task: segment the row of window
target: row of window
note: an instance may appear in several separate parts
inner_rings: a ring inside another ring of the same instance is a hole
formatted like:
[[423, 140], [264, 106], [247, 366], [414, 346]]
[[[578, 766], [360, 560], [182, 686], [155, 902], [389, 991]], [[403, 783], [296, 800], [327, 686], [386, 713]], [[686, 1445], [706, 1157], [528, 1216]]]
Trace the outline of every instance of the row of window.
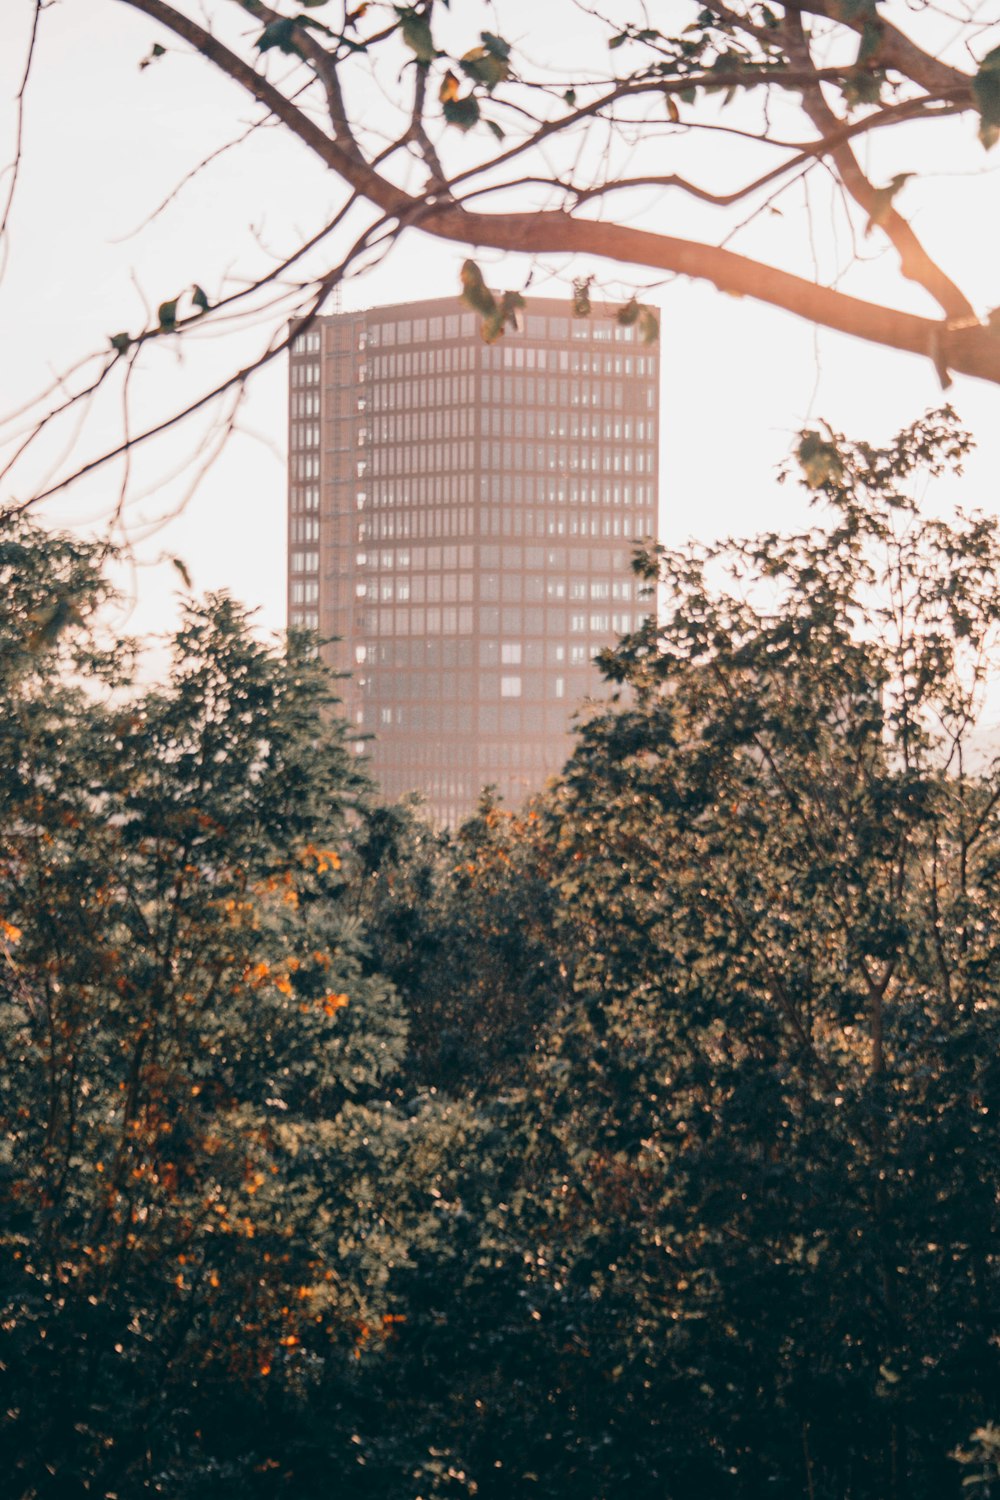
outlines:
[[408, 411], [424, 412], [434, 406], [451, 408], [457, 406], [471, 406], [474, 395], [474, 375], [453, 375], [440, 378], [429, 378], [420, 382], [389, 382], [371, 387], [371, 408], [377, 412], [404, 413]]
[[[479, 598], [483, 601], [525, 602], [606, 601], [630, 602], [639, 597], [644, 585], [629, 578], [619, 580], [574, 578], [512, 572], [503, 574], [484, 572], [479, 575]], [[475, 575], [471, 573], [415, 574], [404, 576], [385, 576], [355, 583], [357, 599], [372, 603], [412, 603], [471, 602], [475, 597]]]
[[363, 694], [386, 705], [413, 700], [437, 702], [453, 698], [468, 702], [477, 697], [481, 701], [491, 701], [500, 698], [523, 698], [532, 702], [565, 698], [567, 678], [563, 673], [497, 671], [483, 671], [477, 674], [463, 672], [417, 676], [402, 673], [359, 679]]
[[[483, 346], [479, 349], [479, 361], [485, 369], [534, 371], [556, 374], [596, 374], [628, 379], [634, 378], [647, 379], [655, 377], [657, 362], [654, 354], [613, 353], [584, 348], [556, 349], [506, 342]], [[476, 346], [459, 346], [377, 355], [357, 368], [358, 383], [382, 383], [390, 381], [417, 381], [433, 376], [473, 370], [476, 365]]]
[[319, 587], [318, 580], [312, 579], [294, 581], [291, 585], [290, 594], [292, 605], [313, 604], [318, 604], [319, 596]]
[[375, 447], [370, 453], [370, 468], [373, 475], [436, 473], [451, 475], [467, 474], [474, 464], [474, 445], [470, 442], [426, 442], [404, 447]]
[[383, 381], [391, 379], [411, 379], [417, 377], [471, 370], [476, 366], [476, 350], [474, 345], [465, 344], [409, 352], [391, 353], [372, 356], [365, 370], [365, 378], [375, 381]]
[[292, 395], [291, 402], [291, 417], [316, 416], [320, 415], [320, 391], [300, 391]]
[[514, 473], [482, 475], [482, 496], [496, 501], [533, 502], [587, 507], [652, 506], [655, 497], [653, 484], [640, 480], [590, 480], [560, 475], [554, 476]]
[[375, 509], [389, 509], [425, 504], [431, 501], [448, 504], [464, 503], [471, 499], [469, 475], [456, 471], [436, 475], [432, 480], [407, 473], [394, 478], [374, 477], [366, 480], [366, 487], [356, 493], [363, 502], [356, 508], [365, 509], [369, 495]]
[[[480, 459], [485, 478], [499, 478], [513, 473], [546, 472], [568, 475], [576, 472], [653, 474], [655, 470], [655, 449], [640, 447], [579, 447], [561, 443], [484, 441], [480, 445]], [[475, 449], [472, 443], [434, 443], [397, 447], [377, 447], [355, 465], [358, 479], [405, 477], [433, 474], [461, 481], [472, 469]], [[313, 477], [308, 455], [300, 455], [293, 459], [293, 477]], [[319, 473], [317, 456], [315, 462], [315, 475]], [[391, 503], [401, 503], [394, 496]]]
[[606, 375], [628, 378], [638, 377], [643, 379], [653, 377], [656, 371], [656, 359], [654, 355], [611, 353], [581, 349], [559, 350], [536, 349], [505, 342], [483, 348], [481, 356], [483, 366], [489, 369], [524, 370], [539, 370]]
[[[478, 608], [479, 629], [482, 635], [493, 636], [509, 635], [565, 636], [567, 632], [578, 634], [589, 632], [606, 637], [612, 631], [616, 636], [638, 629], [646, 616], [623, 612], [571, 612], [528, 606], [524, 608], [483, 605]], [[361, 636], [452, 635], [468, 635], [474, 631], [475, 613], [471, 605], [428, 607], [412, 605], [404, 608], [364, 609], [357, 620]]]
[[494, 436], [565, 439], [612, 442], [655, 441], [656, 420], [652, 417], [610, 416], [604, 417], [587, 413], [516, 407], [493, 407], [483, 410], [483, 432]]
[[320, 364], [311, 362], [293, 362], [290, 371], [290, 382], [293, 388], [320, 384]]
[[319, 511], [319, 485], [301, 486], [292, 486], [290, 498], [290, 507], [293, 512], [306, 511]]
[[299, 481], [319, 478], [320, 470], [320, 460], [318, 452], [298, 453], [292, 456], [289, 464], [291, 475], [293, 480]]
[[420, 412], [393, 412], [386, 415], [373, 417], [371, 421], [371, 437], [374, 442], [385, 444], [401, 444], [473, 436], [475, 431], [475, 413], [470, 406], [432, 406]]
[[[439, 771], [445, 756], [451, 774], [468, 767], [470, 771], [469, 783], [476, 787], [494, 780], [490, 772], [501, 769], [544, 769], [553, 767], [552, 747], [536, 741], [519, 741], [489, 740], [483, 743], [458, 740], [445, 747], [434, 741], [411, 739], [395, 741], [382, 754], [382, 747], [376, 742], [373, 753], [381, 760], [380, 779], [387, 785], [387, 778], [393, 776], [398, 784], [400, 770], [425, 767]], [[422, 784], [427, 786], [432, 777], [421, 777]]]
[[[481, 499], [591, 507], [652, 506], [655, 497], [653, 484], [641, 480], [589, 480], [563, 475], [514, 471], [480, 475]], [[372, 509], [402, 512], [411, 507], [423, 510], [435, 502], [455, 503], [468, 499], [468, 486], [460, 475], [429, 478], [422, 476], [407, 476], [394, 481], [372, 479], [356, 491], [356, 510]]]
[[[471, 313], [371, 322], [359, 336], [358, 348], [385, 347], [476, 337], [479, 320]], [[569, 339], [624, 343], [635, 343], [636, 328], [618, 323], [617, 318], [595, 314], [587, 318], [535, 314], [528, 311], [523, 320], [523, 336], [516, 333], [505, 335], [512, 343], [522, 336], [528, 339], [562, 341]]]
[[564, 410], [574, 406], [611, 409], [636, 408], [655, 409], [655, 387], [648, 382], [628, 384], [622, 381], [552, 378], [484, 374], [480, 381], [480, 399], [486, 405], [498, 406], [502, 403], [556, 406]]
[[446, 737], [456, 734], [484, 733], [553, 735], [565, 734], [569, 703], [518, 702], [473, 704], [441, 702], [387, 706], [370, 705], [364, 710], [361, 721], [366, 731], [381, 735], [389, 731], [403, 732], [410, 736], [425, 733]]
[[436, 507], [373, 517], [358, 524], [357, 540], [360, 545], [397, 539], [472, 536], [480, 529], [482, 534], [497, 537], [583, 537], [631, 540], [647, 539], [655, 534], [655, 515], [650, 511], [619, 515], [579, 515], [516, 509], [490, 509], [483, 512], [481, 528], [476, 526], [473, 508], [457, 508], [447, 511]]
[[474, 508], [458, 506], [448, 509], [429, 507], [376, 516], [359, 523], [357, 537], [358, 543], [409, 538], [423, 539], [474, 536], [477, 530]]
[[655, 453], [652, 448], [571, 446], [565, 443], [524, 443], [516, 440], [509, 443], [483, 441], [479, 447], [482, 468], [501, 475], [509, 470], [544, 470], [568, 473], [579, 471], [588, 472], [653, 474], [655, 466]]
[[477, 330], [477, 320], [472, 313], [462, 313], [394, 321], [370, 322], [359, 340], [359, 348], [375, 348], [446, 339], [473, 338]]
[[319, 515], [311, 514], [309, 515], [293, 515], [290, 524], [289, 536], [292, 543], [311, 542], [319, 540]]
[[[358, 330], [356, 342], [360, 350], [446, 340], [473, 339], [477, 332], [477, 319], [473, 313], [458, 313], [380, 321], [372, 320]], [[620, 324], [616, 318], [596, 314], [584, 319], [566, 316], [545, 316], [529, 312], [523, 317], [523, 337], [527, 339], [562, 341], [569, 339], [630, 344], [636, 341], [636, 327]], [[291, 345], [293, 354], [318, 353], [321, 348], [321, 333], [317, 326], [298, 336]], [[512, 344], [520, 337], [515, 333], [507, 336]]]
[[[397, 636], [357, 643], [353, 651], [357, 668], [390, 668], [402, 675], [420, 674], [423, 695], [430, 698], [469, 696], [472, 690], [464, 672], [449, 669], [473, 667], [474, 641], [463, 637], [431, 639]], [[478, 663], [480, 667], [509, 666], [586, 668], [605, 643], [590, 644], [547, 638], [506, 641], [496, 636], [481, 637], [478, 644]], [[379, 679], [384, 683], [392, 679], [384, 675]], [[514, 654], [519, 649], [520, 659]]]
[[[590, 568], [604, 573], [626, 572], [631, 568], [631, 551], [589, 547], [575, 548], [484, 544], [478, 548], [478, 562], [482, 569], [528, 570], [549, 569], [578, 571]], [[477, 550], [473, 545], [426, 546], [389, 548], [355, 553], [355, 564], [358, 569], [381, 568], [388, 571], [470, 568], [475, 566]]]
[[607, 513], [586, 515], [491, 507], [482, 512], [482, 526], [477, 528], [474, 510], [470, 507], [447, 510], [433, 507], [373, 516], [357, 525], [358, 544], [415, 538], [438, 538], [475, 535], [479, 531], [492, 537], [583, 537], [631, 540], [644, 539], [655, 535], [655, 514], [649, 510], [620, 515]]
[[320, 440], [320, 428], [318, 422], [292, 422], [290, 433], [290, 446], [295, 449], [306, 447], [318, 447]]

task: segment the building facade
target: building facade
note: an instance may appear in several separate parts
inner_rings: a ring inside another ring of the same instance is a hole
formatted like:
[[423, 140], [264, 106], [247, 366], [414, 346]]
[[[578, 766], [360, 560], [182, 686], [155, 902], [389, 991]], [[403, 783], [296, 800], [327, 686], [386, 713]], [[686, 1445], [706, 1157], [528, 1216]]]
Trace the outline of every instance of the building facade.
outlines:
[[473, 809], [483, 786], [492, 783], [512, 806], [542, 785], [567, 757], [569, 718], [582, 699], [601, 690], [592, 656], [639, 623], [650, 606], [629, 566], [635, 541], [656, 535], [658, 492], [659, 344], [645, 345], [608, 310], [573, 319], [567, 302], [531, 298], [520, 329], [487, 346], [479, 335], [479, 319], [453, 298], [327, 316], [298, 338], [290, 354], [288, 622], [336, 638], [323, 652], [345, 674], [344, 703], [358, 732], [368, 735], [372, 772], [386, 798], [420, 790], [439, 821], [454, 822]]

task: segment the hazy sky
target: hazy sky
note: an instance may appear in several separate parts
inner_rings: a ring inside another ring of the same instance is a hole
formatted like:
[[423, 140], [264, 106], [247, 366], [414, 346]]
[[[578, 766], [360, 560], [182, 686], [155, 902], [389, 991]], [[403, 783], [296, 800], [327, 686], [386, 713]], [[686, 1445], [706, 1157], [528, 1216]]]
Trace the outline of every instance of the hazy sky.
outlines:
[[[230, 278], [318, 224], [335, 195], [307, 152], [276, 130], [260, 132], [243, 152], [223, 155], [147, 228], [132, 233], [190, 167], [252, 117], [239, 92], [178, 46], [144, 72], [137, 65], [162, 33], [116, 0], [64, 0], [43, 13], [37, 67], [27, 96], [24, 162], [0, 296], [0, 412], [18, 407], [52, 377], [121, 329], [139, 330], [158, 303], [196, 281], [214, 298]], [[879, 440], [943, 398], [931, 364], [823, 332], [763, 306], [678, 280], [645, 294], [662, 308], [663, 372], [661, 525], [668, 541], [795, 523], [806, 513], [798, 492], [773, 477], [799, 426], [822, 415], [850, 435]], [[284, 621], [284, 520], [285, 370], [280, 360], [257, 378], [236, 434], [178, 518], [143, 544], [131, 630], [157, 630], [169, 625], [178, 575], [159, 556], [182, 555], [198, 588], [226, 588], [258, 608], [263, 625], [278, 628]], [[988, 158], [975, 140], [974, 121], [882, 133], [869, 166], [876, 181], [903, 169], [918, 172], [899, 203], [983, 312], [999, 302], [1000, 147]], [[411, 232], [381, 266], [343, 292], [346, 308], [453, 292], [465, 251]], [[939, 489], [931, 503], [996, 509], [1000, 430], [1000, 388], [959, 378], [948, 396], [980, 444], [963, 485]], [[154, 350], [132, 392], [139, 414], [200, 390], [203, 381], [262, 338], [260, 330], [236, 345], [220, 334], [181, 355], [166, 344]], [[564, 46], [565, 6], [514, 0], [490, 9], [462, 1], [451, 21], [471, 34], [491, 23], [537, 61]], [[844, 244], [833, 235], [827, 202], [819, 192], [809, 226], [802, 191], [781, 199], [781, 215], [735, 247], [785, 255], [780, 237], [791, 225], [827, 277], [844, 264]], [[0, 127], [6, 147], [13, 137], [13, 106], [32, 7], [27, 0], [6, 0], [0, 22]], [[637, 222], [679, 233], [716, 232], [715, 210], [648, 193], [623, 205]], [[101, 521], [117, 498], [121, 470], [109, 470], [46, 508], [46, 516], [84, 526]], [[851, 290], [930, 312], [922, 293], [902, 291], [888, 256]], [[156, 484], [175, 464], [186, 441], [182, 434], [135, 463], [133, 491]], [[121, 421], [118, 403], [93, 411], [75, 452], [88, 457]], [[177, 486], [136, 500], [128, 511], [137, 532], [178, 497]], [[528, 272], [527, 260], [481, 257], [495, 286], [519, 286]], [[22, 485], [62, 461], [69, 430], [38, 445], [38, 465]], [[600, 264], [551, 263], [559, 274], [596, 270], [628, 294], [629, 276]], [[583, 52], [594, 40], [577, 11], [575, 43]], [[716, 170], [714, 153], [704, 158], [702, 178]], [[538, 291], [561, 294], [535, 274]], [[808, 257], [789, 267], [810, 274]], [[371, 110], [390, 107], [373, 94]]]

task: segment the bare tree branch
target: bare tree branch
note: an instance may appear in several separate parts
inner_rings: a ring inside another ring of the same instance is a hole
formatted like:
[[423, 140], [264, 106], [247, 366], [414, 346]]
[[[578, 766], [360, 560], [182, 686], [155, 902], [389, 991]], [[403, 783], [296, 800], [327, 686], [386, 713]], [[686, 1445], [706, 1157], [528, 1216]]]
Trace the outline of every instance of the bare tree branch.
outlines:
[[10, 178], [7, 194], [0, 220], [0, 278], [6, 265], [9, 221], [18, 183], [22, 161], [25, 97], [34, 59], [43, 0], [34, 0], [34, 8], [25, 64], [20, 85], [16, 97], [16, 127], [13, 159], [8, 167]]

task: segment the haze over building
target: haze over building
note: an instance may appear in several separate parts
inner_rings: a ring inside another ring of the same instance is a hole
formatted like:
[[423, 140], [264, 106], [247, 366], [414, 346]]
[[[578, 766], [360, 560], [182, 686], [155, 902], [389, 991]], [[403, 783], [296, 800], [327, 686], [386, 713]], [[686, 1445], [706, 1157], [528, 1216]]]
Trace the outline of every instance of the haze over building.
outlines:
[[569, 718], [582, 699], [601, 690], [593, 654], [639, 623], [650, 607], [630, 566], [634, 543], [656, 532], [658, 484], [659, 344], [645, 345], [608, 310], [575, 319], [567, 302], [531, 298], [521, 329], [488, 346], [480, 337], [478, 317], [450, 298], [327, 316], [296, 341], [290, 356], [288, 621], [338, 639], [324, 650], [333, 665], [351, 674], [344, 684], [345, 708], [358, 731], [375, 736], [369, 747], [373, 773], [387, 798], [418, 789], [440, 821], [452, 822], [473, 810], [483, 785], [493, 784], [511, 805], [540, 787], [567, 757]]

